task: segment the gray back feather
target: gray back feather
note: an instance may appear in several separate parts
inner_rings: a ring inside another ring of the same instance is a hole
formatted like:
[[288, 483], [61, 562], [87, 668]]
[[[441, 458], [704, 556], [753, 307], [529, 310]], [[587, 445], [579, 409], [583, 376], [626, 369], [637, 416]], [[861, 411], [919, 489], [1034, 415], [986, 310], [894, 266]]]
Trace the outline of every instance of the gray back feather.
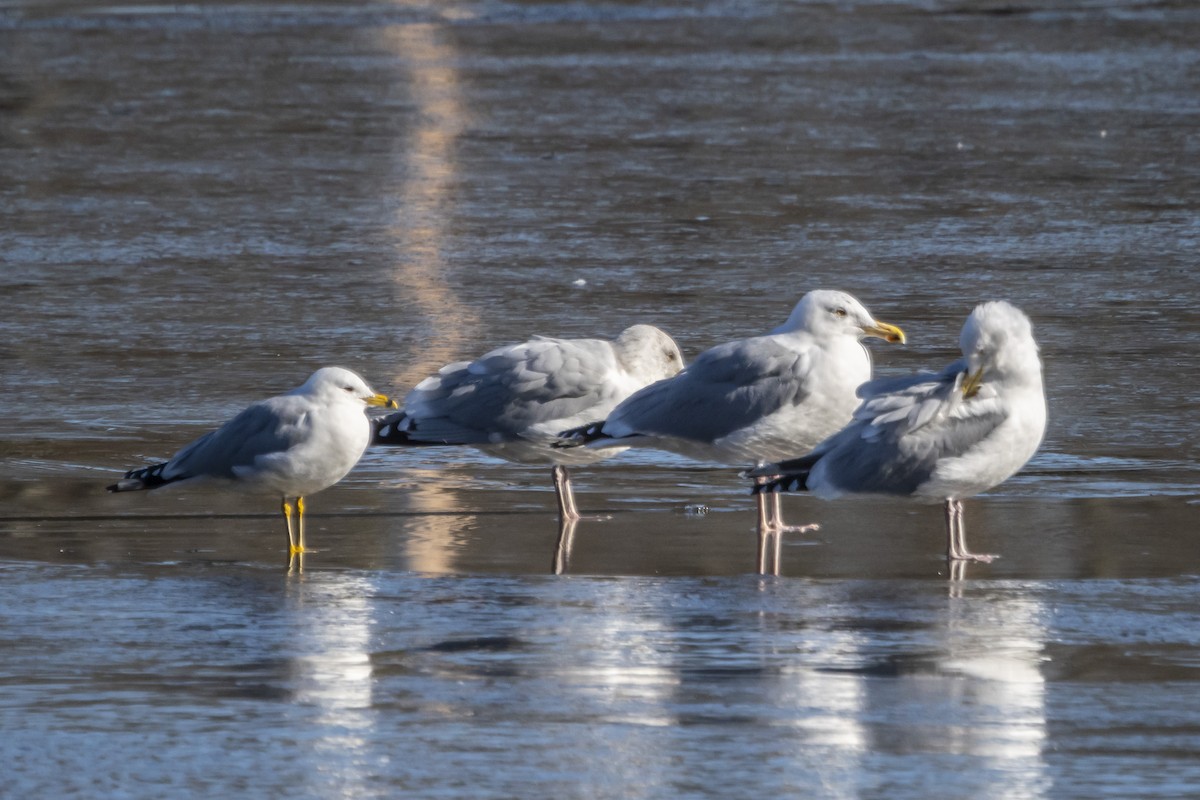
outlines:
[[539, 337], [525, 343], [497, 349], [475, 361], [450, 364], [412, 390], [405, 400], [405, 411], [411, 422], [410, 436], [416, 441], [435, 441], [451, 444], [482, 444], [496, 441], [493, 437], [510, 440], [518, 438], [531, 426], [558, 420], [571, 420], [599, 406], [601, 416], [616, 402], [618, 389], [609, 380], [618, 369], [611, 343], [600, 340], [566, 340]]
[[768, 337], [758, 337], [719, 345], [703, 353], [677, 376], [653, 384], [633, 394], [610, 415], [606, 430], [617, 436], [638, 434], [680, 438], [701, 442], [712, 442], [747, 426], [788, 405], [799, 405], [812, 393], [807, 376], [810, 365], [809, 357]]
[[252, 465], [256, 457], [286, 450], [296, 442], [302, 434], [305, 413], [298, 407], [297, 397], [281, 396], [253, 404], [220, 428], [201, 437], [179, 451], [168, 463], [164, 471], [164, 478], [173, 479], [204, 476], [234, 478], [234, 467]]
[[959, 360], [941, 372], [874, 380], [859, 388], [864, 399], [848, 426], [814, 449], [823, 477], [839, 490], [858, 493], [911, 494], [931, 477], [940, 459], [959, 456], [988, 435], [1004, 420], [1004, 415], [994, 404], [964, 405], [961, 388], [966, 368], [965, 361]]

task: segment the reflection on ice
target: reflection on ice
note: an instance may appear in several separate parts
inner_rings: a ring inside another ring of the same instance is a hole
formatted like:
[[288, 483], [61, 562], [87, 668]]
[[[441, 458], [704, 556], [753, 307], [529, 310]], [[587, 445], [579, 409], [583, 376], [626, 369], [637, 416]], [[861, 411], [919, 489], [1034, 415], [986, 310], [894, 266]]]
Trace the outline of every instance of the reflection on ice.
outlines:
[[1041, 670], [1046, 636], [1046, 610], [1039, 599], [1019, 588], [983, 590], [969, 584], [953, 587], [944, 611], [930, 630], [932, 652], [925, 667], [898, 674], [896, 693], [914, 705], [914, 726], [904, 734], [904, 748], [976, 757], [985, 773], [1002, 774], [1005, 780], [971, 784], [970, 797], [1032, 798], [1044, 796], [1049, 786], [1044, 758], [1047, 729], [1046, 686]]
[[561, 575], [568, 571], [575, 533], [579, 520], [567, 520], [560, 518], [559, 523], [559, 533], [555, 543], [551, 565], [552, 574]]
[[375, 588], [367, 578], [346, 574], [322, 573], [319, 580], [297, 575], [290, 578], [287, 588], [288, 647], [292, 654], [288, 668], [294, 702], [311, 710], [304, 723], [307, 729], [296, 738], [309, 752], [297, 755], [320, 772], [324, 780], [335, 783], [338, 796], [360, 796], [369, 782], [371, 760], [362, 752], [374, 742], [373, 675], [370, 650], [373, 632], [371, 598]]
[[[798, 664], [782, 669], [780, 679], [780, 704], [795, 714], [790, 722], [800, 733], [797, 745], [828, 748], [829, 769], [848, 770], [854, 768], [856, 755], [868, 745], [869, 735], [864, 718], [866, 695], [863, 677], [854, 674], [819, 670], [808, 664]], [[855, 652], [860, 646], [861, 634], [851, 631], [830, 630], [821, 632], [820, 651], [831, 659], [838, 660]]]
[[395, 376], [396, 385], [407, 390], [435, 369], [459, 358], [474, 315], [445, 283], [446, 262], [443, 253], [453, 185], [456, 179], [455, 144], [468, 122], [455, 60], [457, 53], [437, 25], [391, 25], [380, 34], [383, 46], [398, 58], [397, 85], [405, 87], [416, 110], [411, 128], [396, 143], [396, 173], [397, 215], [390, 233], [396, 248], [394, 283], [399, 307], [423, 316], [426, 328], [420, 340], [421, 352], [396, 359], [402, 363]]
[[593, 705], [597, 714], [610, 721], [621, 721], [636, 725], [660, 726], [673, 724], [678, 719], [669, 702], [681, 679], [672, 667], [673, 654], [661, 644], [671, 634], [667, 624], [643, 607], [627, 585], [616, 582], [605, 586], [604, 597], [599, 599], [586, 624], [565, 628], [563, 646], [569, 652], [589, 654], [588, 660], [563, 664], [564, 683]]
[[[92, 13], [93, 3], [17, 0], [0, 11], [0, 146], [4, 160], [3, 360], [11, 386], [0, 427], [0, 686], [0, 794], [13, 797], [892, 798], [1184, 797], [1200, 785], [1196, 402], [1197, 332], [1196, 12], [1186, 3], [999, 4], [975, 14], [968, 3], [469, 3], [470, 22], [446, 22], [447, 3], [197, 2], [165, 13]], [[1005, 557], [955, 583], [936, 579], [936, 517], [873, 500], [821, 507], [827, 534], [784, 560], [788, 577], [760, 582], [743, 574], [745, 492], [719, 475], [654, 454], [630, 454], [589, 475], [589, 506], [622, 512], [603, 525], [584, 521], [564, 576], [547, 576], [555, 532], [546, 478], [469, 453], [368, 457], [322, 513], [330, 548], [287, 577], [268, 517], [232, 498], [211, 518], [170, 504], [120, 509], [95, 493], [99, 474], [203, 429], [222, 407], [308, 358], [353, 365], [399, 393], [444, 363], [536, 330], [593, 335], [631, 317], [659, 322], [694, 353], [770, 310], [776, 285], [840, 285], [901, 309], [922, 335], [878, 366], [899, 375], [941, 360], [962, 312], [983, 293], [1035, 308], [1052, 395], [1047, 447], [1023, 474], [974, 503], [972, 528]], [[668, 512], [702, 497], [720, 499], [704, 519]]]

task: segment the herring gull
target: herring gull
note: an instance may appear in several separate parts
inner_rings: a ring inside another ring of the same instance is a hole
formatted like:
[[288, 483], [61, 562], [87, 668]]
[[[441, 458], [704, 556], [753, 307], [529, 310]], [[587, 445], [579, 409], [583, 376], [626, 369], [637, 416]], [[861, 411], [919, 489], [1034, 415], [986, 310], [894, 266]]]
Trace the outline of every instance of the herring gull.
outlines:
[[304, 498], [335, 484], [359, 461], [371, 438], [371, 427], [365, 413], [366, 406], [396, 407], [395, 401], [373, 391], [359, 375], [342, 367], [324, 367], [313, 373], [303, 385], [285, 394], [254, 403], [218, 429], [199, 438], [176, 453], [169, 461], [129, 471], [122, 480], [106, 488], [112, 492], [154, 489], [169, 484], [218, 480], [244, 491], [282, 496], [281, 509], [285, 519], [291, 555], [305, 552]]
[[564, 523], [580, 519], [567, 467], [592, 463], [612, 453], [552, 448], [558, 431], [603, 417], [635, 390], [677, 373], [684, 362], [678, 346], [666, 333], [651, 325], [640, 324], [629, 327], [612, 340], [537, 337], [522, 343], [497, 348], [473, 361], [451, 363], [418, 384], [404, 399], [403, 410], [375, 421], [374, 444], [408, 446], [467, 445], [514, 463], [551, 464], [560, 518]]
[[[677, 376], [651, 384], [620, 403], [603, 421], [563, 432], [559, 448], [586, 445], [586, 449], [638, 446], [666, 450], [696, 459], [740, 465], [761, 464], [810, 448], [848, 423], [858, 402], [854, 390], [871, 377], [871, 358], [860, 340], [871, 335], [893, 343], [906, 341], [902, 329], [879, 321], [854, 297], [842, 291], [814, 290], [800, 300], [785, 323], [765, 335], [725, 343], [707, 350]], [[776, 495], [769, 509], [766, 496], [758, 497], [759, 571], [767, 572], [766, 553], [771, 538], [778, 544], [781, 533], [815, 527], [789, 528], [783, 522]]]
[[1029, 317], [1004, 300], [977, 305], [965, 323], [959, 340], [963, 356], [938, 373], [875, 380], [860, 388], [862, 401], [851, 423], [803, 457], [751, 470], [749, 476], [772, 479], [755, 487], [756, 493], [806, 489], [825, 499], [851, 494], [905, 495], [924, 502], [944, 502], [948, 561], [990, 561], [996, 556], [971, 553], [966, 547], [962, 500], [998, 485], [1022, 468], [1038, 449], [1044, 433], [1047, 415], [1040, 360]]

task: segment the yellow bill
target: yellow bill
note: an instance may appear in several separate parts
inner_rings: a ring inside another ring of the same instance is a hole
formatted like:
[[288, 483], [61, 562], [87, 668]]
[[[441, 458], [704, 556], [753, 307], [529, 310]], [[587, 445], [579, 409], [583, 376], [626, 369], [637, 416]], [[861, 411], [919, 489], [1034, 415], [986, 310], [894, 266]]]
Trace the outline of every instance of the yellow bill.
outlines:
[[377, 393], [366, 400], [367, 406], [377, 406], [392, 409], [398, 409], [398, 403], [393, 399], [382, 393]]
[[968, 399], [974, 396], [979, 391], [983, 377], [983, 369], [981, 368], [972, 373], [968, 373], [961, 386], [963, 397]]
[[902, 329], [897, 326], [875, 320], [872, 324], [861, 327], [867, 335], [880, 338], [891, 343], [906, 343], [906, 336]]

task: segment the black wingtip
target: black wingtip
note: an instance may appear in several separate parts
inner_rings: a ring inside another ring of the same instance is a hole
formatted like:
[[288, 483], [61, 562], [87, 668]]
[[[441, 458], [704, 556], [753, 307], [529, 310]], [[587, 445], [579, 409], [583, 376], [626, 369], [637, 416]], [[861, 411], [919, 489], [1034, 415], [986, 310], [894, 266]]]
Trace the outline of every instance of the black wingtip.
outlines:
[[767, 493], [802, 491], [807, 490], [806, 484], [808, 472], [797, 474], [785, 474], [754, 485], [752, 489], [752, 494], [756, 495]]
[[434, 447], [454, 445], [460, 443], [447, 441], [439, 438], [425, 438], [425, 434], [419, 430], [418, 423], [402, 411], [372, 421], [373, 429], [372, 444], [390, 446]]
[[400, 412], [372, 420], [373, 432], [372, 443], [386, 445], [405, 445], [413, 443], [406, 429], [408, 418], [404, 412]]
[[752, 491], [755, 495], [765, 493], [803, 491], [807, 490], [807, 480], [812, 469], [821, 457], [821, 453], [811, 453], [801, 457], [761, 466], [746, 471], [742, 475], [757, 481]]
[[168, 462], [164, 462], [143, 468], [128, 471], [122, 480], [106, 487], [109, 492], [119, 492], [154, 489], [179, 479], [183, 476], [168, 478], [164, 478], [163, 474]]
[[605, 421], [601, 420], [560, 432], [557, 440], [550, 445], [554, 449], [567, 449], [582, 446], [594, 441], [613, 438], [603, 432]]

